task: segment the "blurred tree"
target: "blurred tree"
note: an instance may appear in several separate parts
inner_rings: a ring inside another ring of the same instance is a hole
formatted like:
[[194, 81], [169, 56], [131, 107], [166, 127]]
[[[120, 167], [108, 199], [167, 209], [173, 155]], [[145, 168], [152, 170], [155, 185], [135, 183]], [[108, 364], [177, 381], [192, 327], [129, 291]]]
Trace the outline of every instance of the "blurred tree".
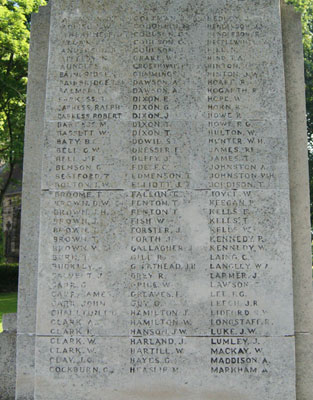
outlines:
[[0, 165], [5, 166], [6, 173], [2, 175], [2, 182], [0, 182], [0, 207], [2, 203], [4, 194], [11, 180], [15, 164], [22, 159], [23, 153], [23, 144], [27, 77], [27, 73], [30, 31], [30, 16], [32, 12], [38, 11], [38, 7], [45, 4], [45, 0], [0, 0]]

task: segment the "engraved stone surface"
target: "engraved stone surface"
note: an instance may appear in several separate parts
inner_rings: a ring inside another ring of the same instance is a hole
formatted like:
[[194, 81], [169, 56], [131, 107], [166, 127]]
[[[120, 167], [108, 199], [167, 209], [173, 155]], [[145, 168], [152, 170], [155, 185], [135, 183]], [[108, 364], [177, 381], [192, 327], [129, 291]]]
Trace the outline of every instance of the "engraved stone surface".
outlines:
[[[279, 0], [175, 0], [141, 1], [53, 0], [51, 6], [49, 49], [45, 106], [40, 204], [36, 209], [40, 215], [35, 336], [33, 358], [33, 380], [28, 381], [27, 397], [23, 394], [21, 374], [17, 399], [56, 400], [86, 400], [87, 396], [95, 400], [154, 399], [178, 400], [186, 399], [295, 400], [295, 364], [290, 212], [285, 88]], [[24, 348], [21, 344], [18, 357], [25, 362]], [[27, 335], [21, 335], [21, 341], [27, 341]]]
[[1, 357], [0, 370], [0, 399], [7, 400], [15, 400], [15, 389], [16, 367], [15, 359], [16, 357], [16, 314], [4, 314], [2, 322], [3, 326], [3, 331], [0, 335], [0, 353]]

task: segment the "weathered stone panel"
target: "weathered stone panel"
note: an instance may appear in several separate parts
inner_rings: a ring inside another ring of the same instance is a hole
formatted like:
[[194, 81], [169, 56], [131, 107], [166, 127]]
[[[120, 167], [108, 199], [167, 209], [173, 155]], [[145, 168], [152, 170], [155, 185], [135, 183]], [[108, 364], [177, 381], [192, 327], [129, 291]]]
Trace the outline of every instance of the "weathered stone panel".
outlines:
[[27, 400], [34, 398], [34, 385], [35, 373], [34, 369], [37, 297], [39, 229], [40, 221], [39, 215], [40, 203], [41, 179], [45, 100], [46, 76], [49, 41], [50, 19], [50, 6], [40, 8], [39, 13], [32, 16], [32, 22], [28, 76], [28, 84], [27, 111], [26, 118], [23, 175], [22, 216], [20, 250], [19, 298], [18, 305], [17, 366], [17, 395], [19, 399]]
[[1, 356], [0, 371], [0, 400], [15, 400], [15, 389], [16, 367], [15, 358], [16, 360], [16, 314], [4, 314], [2, 322], [3, 330], [0, 334], [0, 352]]
[[[20, 325], [19, 359], [23, 364], [18, 382], [18, 399], [86, 399], [87, 395], [99, 400], [105, 395], [109, 400], [126, 399], [216, 399], [295, 400], [295, 361], [292, 266], [285, 82], [279, 1], [216, 0], [127, 2], [53, 0], [47, 69], [47, 86], [41, 86], [40, 94], [44, 96], [44, 135], [37, 139], [43, 154], [40, 193], [33, 205], [35, 226], [32, 248], [35, 252], [31, 281], [35, 288], [36, 313], [31, 314], [31, 325]], [[26, 358], [24, 343], [31, 341]]]

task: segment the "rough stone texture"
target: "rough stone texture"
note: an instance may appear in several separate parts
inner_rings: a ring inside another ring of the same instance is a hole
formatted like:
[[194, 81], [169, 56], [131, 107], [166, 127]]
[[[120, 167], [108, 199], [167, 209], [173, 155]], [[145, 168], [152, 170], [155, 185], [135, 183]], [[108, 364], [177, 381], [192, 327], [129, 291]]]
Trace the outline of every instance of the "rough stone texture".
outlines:
[[17, 314], [15, 313], [10, 313], [8, 314], [4, 314], [2, 320], [3, 331], [15, 331], [16, 333], [17, 327]]
[[17, 393], [23, 399], [33, 399], [34, 362], [35, 342], [33, 336], [36, 330], [37, 279], [38, 268], [39, 216], [42, 160], [40, 155], [42, 151], [44, 110], [49, 29], [50, 22], [50, 6], [41, 7], [39, 13], [32, 16], [32, 22], [28, 82], [27, 113], [26, 117], [23, 177], [22, 216], [20, 258], [20, 265], [18, 311], [18, 334], [17, 339], [18, 343], [17, 358]]
[[[279, 5], [279, 0], [254, 1], [142, 1], [115, 2], [54, 0], [52, 4], [45, 118], [41, 207], [36, 197], [33, 207], [35, 228], [24, 228], [28, 236], [34, 232], [33, 250], [37, 249], [39, 207], [40, 217], [38, 275], [35, 258], [29, 286], [24, 276], [25, 288], [31, 289], [38, 277], [37, 308], [29, 326], [20, 324], [18, 399], [69, 400], [103, 399], [104, 393], [108, 400], [134, 399], [289, 400], [295, 400], [295, 364], [288, 164], [284, 74]], [[45, 86], [39, 83], [39, 92], [44, 96]]]
[[15, 389], [16, 367], [15, 358], [16, 360], [16, 314], [4, 314], [2, 323], [3, 325], [3, 331], [0, 335], [0, 352], [1, 356], [0, 371], [0, 400], [15, 400]]
[[287, 103], [288, 133], [290, 185], [293, 264], [294, 297], [296, 344], [297, 397], [300, 400], [309, 400], [313, 398], [313, 372], [311, 367], [313, 363], [313, 303], [312, 280], [311, 240], [310, 229], [310, 210], [308, 176], [307, 149], [305, 106], [305, 94], [303, 55], [301, 36], [301, 22], [300, 15], [295, 12], [292, 7], [282, 2], [282, 26], [284, 50]]

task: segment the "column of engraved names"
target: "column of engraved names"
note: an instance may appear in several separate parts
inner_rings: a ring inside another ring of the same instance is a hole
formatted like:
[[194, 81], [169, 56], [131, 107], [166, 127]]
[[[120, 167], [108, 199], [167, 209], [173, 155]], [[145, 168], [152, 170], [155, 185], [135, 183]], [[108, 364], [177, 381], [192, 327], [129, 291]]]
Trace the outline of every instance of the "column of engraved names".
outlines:
[[[241, 50], [253, 42], [262, 38], [262, 21], [253, 22], [241, 19], [236, 15], [229, 15], [224, 11], [208, 16], [208, 27], [209, 33], [207, 62], [208, 88], [208, 142], [211, 160], [208, 170], [209, 187], [213, 189], [210, 193], [210, 214], [209, 221], [212, 233], [210, 251], [209, 277], [212, 290], [211, 295], [210, 323], [212, 336], [262, 336], [264, 326], [271, 325], [266, 312], [262, 305], [262, 299], [258, 298], [260, 285], [269, 265], [260, 261], [267, 250], [263, 235], [254, 228], [251, 214], [256, 198], [254, 190], [271, 186], [272, 173], [269, 166], [257, 159], [256, 151], [267, 145], [266, 140], [260, 137], [261, 132], [246, 112], [250, 99], [254, 97], [260, 82], [260, 65], [245, 56]], [[247, 338], [211, 339], [211, 372], [228, 373], [266, 373], [268, 362], [264, 355], [257, 338], [255, 342]], [[226, 364], [238, 364], [230, 367]]]
[[98, 359], [97, 363], [94, 356], [97, 349], [97, 340], [91, 337], [95, 334], [93, 327], [101, 324], [114, 315], [114, 311], [107, 307], [107, 294], [103, 288], [95, 289], [93, 282], [102, 280], [103, 276], [102, 268], [93, 266], [93, 256], [86, 257], [88, 253], [96, 253], [99, 241], [99, 233], [97, 222], [106, 212], [105, 208], [100, 207], [102, 192], [64, 192], [56, 191], [51, 193], [53, 209], [53, 222], [51, 236], [53, 240], [53, 251], [49, 274], [51, 284], [49, 288], [49, 294], [51, 299], [50, 306], [49, 334], [51, 335], [50, 342], [50, 371], [64, 377], [69, 373], [82, 374], [98, 374], [106, 372]]
[[[103, 54], [93, 51], [103, 39], [103, 31], [91, 30], [88, 20], [76, 17], [75, 22], [63, 19], [61, 23], [61, 36], [58, 58], [57, 79], [59, 91], [57, 101], [58, 106], [52, 119], [52, 129], [56, 132], [54, 141], [49, 143], [52, 156], [50, 181], [55, 182], [49, 195], [53, 211], [53, 223], [51, 227], [51, 234], [53, 250], [48, 272], [49, 276], [50, 316], [49, 326], [50, 342], [50, 372], [65, 378], [67, 374], [87, 374], [92, 376], [107, 373], [107, 367], [103, 368], [103, 362], [97, 358], [97, 339], [92, 336], [98, 333], [103, 323], [114, 316], [114, 310], [107, 306], [107, 294], [103, 287], [103, 266], [95, 262], [99, 253], [100, 233], [99, 222], [108, 216], [109, 201], [104, 192], [86, 191], [91, 189], [108, 187], [109, 175], [102, 164], [100, 148], [109, 144], [109, 134], [106, 123], [110, 120], [117, 120], [121, 118], [120, 106], [106, 99], [107, 86], [112, 84], [112, 74], [100, 67]], [[101, 250], [105, 250], [102, 243]]]
[[157, 16], [152, 17], [139, 15], [133, 34], [132, 61], [133, 65], [131, 155], [131, 180], [133, 189], [131, 193], [131, 219], [132, 257], [130, 271], [131, 282], [130, 339], [130, 373], [165, 373], [178, 371], [178, 355], [182, 353], [184, 340], [175, 337], [179, 332], [187, 334], [186, 328], [180, 328], [189, 318], [177, 306], [177, 300], [181, 295], [174, 283], [175, 274], [182, 273], [185, 266], [176, 261], [176, 255], [186, 250], [179, 240], [179, 232], [173, 232], [179, 198], [179, 192], [166, 190], [183, 187], [188, 176], [186, 172], [177, 168], [179, 157], [179, 147], [172, 139], [175, 128], [170, 118], [171, 114], [170, 104], [178, 89], [179, 79], [177, 73], [180, 67], [175, 58], [175, 48], [177, 41], [174, 32], [178, 25], [175, 17]]
[[59, 49], [58, 82], [59, 90], [57, 102], [58, 106], [56, 118], [58, 122], [52, 127], [57, 130], [55, 147], [56, 153], [55, 175], [52, 176], [56, 188], [67, 189], [102, 189], [110, 186], [110, 175], [101, 154], [101, 149], [105, 148], [111, 144], [111, 133], [107, 123], [120, 121], [122, 117], [122, 105], [114, 102], [110, 95], [110, 91], [123, 83], [115, 77], [114, 70], [102, 67], [107, 59], [115, 53], [108, 40], [106, 47], [101, 45], [104, 39], [112, 37], [108, 28], [110, 22], [110, 18], [95, 20], [93, 26], [99, 29], [91, 29], [90, 23], [88, 19], [82, 17], [69, 20], [62, 19], [61, 29], [64, 34], [60, 40], [62, 45]]

